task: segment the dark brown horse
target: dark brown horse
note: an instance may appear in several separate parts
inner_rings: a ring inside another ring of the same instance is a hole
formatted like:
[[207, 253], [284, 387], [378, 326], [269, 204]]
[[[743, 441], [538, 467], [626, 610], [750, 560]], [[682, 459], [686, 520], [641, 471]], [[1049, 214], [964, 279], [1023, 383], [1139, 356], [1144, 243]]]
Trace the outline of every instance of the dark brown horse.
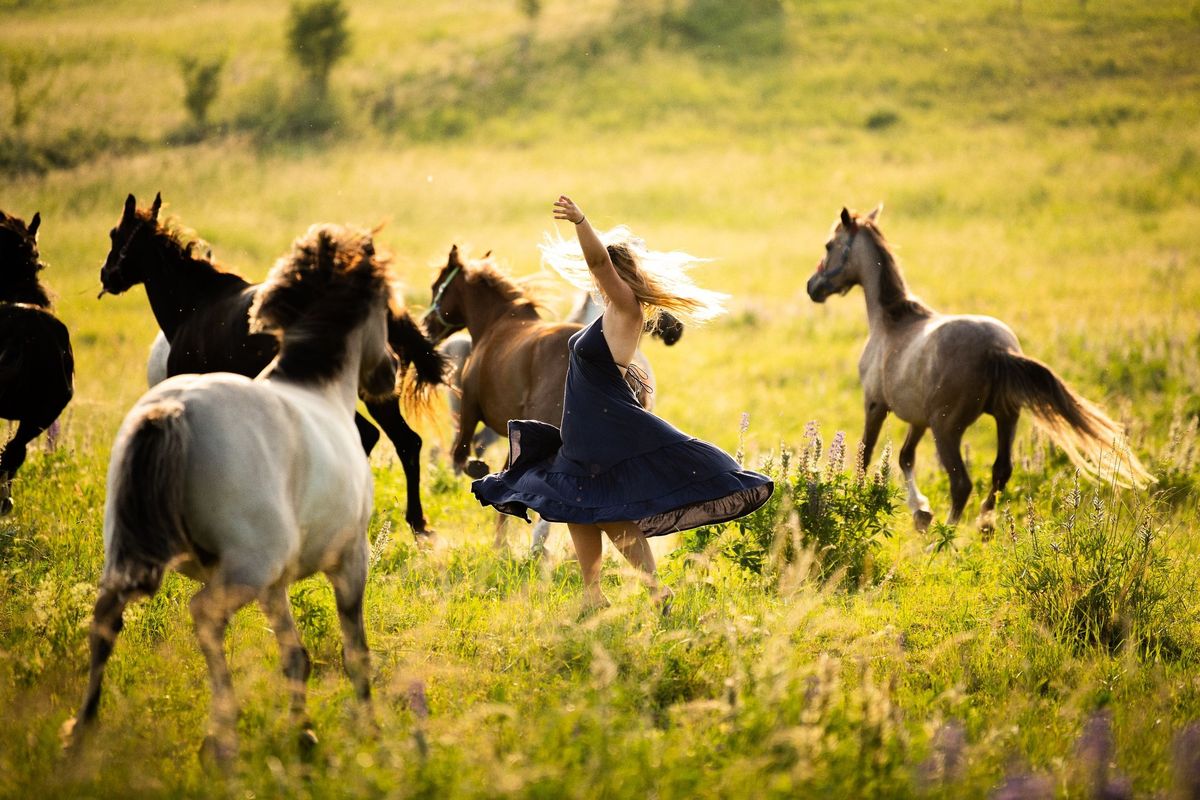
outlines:
[[1036, 422], [1085, 472], [1140, 486], [1152, 479], [1125, 444], [1124, 429], [1094, 405], [1074, 392], [1047, 365], [1023, 355], [1017, 337], [1003, 322], [987, 316], [938, 314], [908, 292], [895, 259], [876, 223], [879, 209], [861, 217], [843, 209], [807, 289], [811, 300], [820, 303], [830, 296], [862, 285], [866, 298], [869, 335], [858, 369], [865, 396], [864, 457], [868, 462], [885, 418], [890, 411], [911, 426], [898, 457], [907, 484], [908, 504], [918, 528], [924, 531], [933, 519], [927, 498], [919, 492], [912, 474], [916, 447], [926, 430], [932, 430], [939, 458], [949, 475], [952, 505], [947, 524], [957, 524], [972, 488], [960, 450], [963, 432], [984, 413], [995, 417], [999, 444], [990, 488], [981, 506], [980, 527], [991, 530], [995, 502], [1012, 474], [1011, 449], [1021, 408], [1028, 408]]
[[28, 226], [21, 219], [0, 212], [0, 418], [18, 421], [17, 431], [0, 453], [0, 517], [13, 510], [12, 479], [26, 459], [28, 443], [52, 425], [73, 396], [74, 359], [67, 328], [50, 313], [50, 297], [37, 278], [44, 266], [40, 260], [37, 242], [40, 215], [35, 213]]
[[[225, 371], [253, 377], [270, 363], [279, 347], [273, 336], [248, 330], [248, 313], [259, 286], [218, 267], [207, 254], [196, 253], [196, 244], [157, 220], [162, 198], [158, 195], [149, 211], [138, 210], [134, 196], [129, 194], [119, 223], [110, 233], [112, 245], [100, 275], [104, 293], [120, 294], [138, 283], [144, 283], [152, 311], [170, 346], [166, 371], [168, 375]], [[389, 341], [405, 372], [403, 397], [419, 405], [431, 389], [444, 382], [445, 361], [407, 311], [389, 316]], [[407, 423], [395, 398], [387, 400], [365, 400], [367, 410], [394, 443], [406, 476], [407, 488], [406, 520], [416, 535], [428, 533], [419, 493], [421, 438]], [[378, 441], [379, 431], [358, 413], [355, 422], [367, 454]]]

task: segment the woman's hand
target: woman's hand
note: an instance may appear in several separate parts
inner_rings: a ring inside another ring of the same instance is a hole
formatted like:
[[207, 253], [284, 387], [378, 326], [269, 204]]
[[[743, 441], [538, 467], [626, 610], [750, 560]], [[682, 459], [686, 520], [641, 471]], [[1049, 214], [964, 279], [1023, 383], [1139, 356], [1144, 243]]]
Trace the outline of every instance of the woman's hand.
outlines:
[[555, 219], [561, 219], [569, 221], [576, 225], [580, 224], [585, 220], [585, 216], [579, 208], [570, 198], [565, 195], [560, 195], [554, 204], [554, 210], [553, 214]]

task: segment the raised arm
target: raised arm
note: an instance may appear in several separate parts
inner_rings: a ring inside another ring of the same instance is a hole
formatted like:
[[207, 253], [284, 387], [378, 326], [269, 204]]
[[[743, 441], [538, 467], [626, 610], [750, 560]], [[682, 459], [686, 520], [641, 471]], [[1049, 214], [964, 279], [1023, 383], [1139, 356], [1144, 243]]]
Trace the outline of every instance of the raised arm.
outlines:
[[630, 286], [623, 280], [613, 264], [608, 252], [582, 211], [569, 197], [561, 194], [554, 204], [554, 218], [573, 222], [587, 266], [606, 300], [604, 312], [604, 333], [614, 360], [623, 366], [631, 360], [641, 335], [644, 318], [641, 305]]

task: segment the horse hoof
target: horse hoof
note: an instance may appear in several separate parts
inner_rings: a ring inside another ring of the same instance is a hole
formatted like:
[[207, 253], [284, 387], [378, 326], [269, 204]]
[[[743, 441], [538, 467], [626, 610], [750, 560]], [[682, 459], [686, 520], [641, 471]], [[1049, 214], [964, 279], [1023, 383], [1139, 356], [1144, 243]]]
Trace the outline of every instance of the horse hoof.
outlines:
[[414, 527], [413, 530], [414, 541], [419, 549], [432, 549], [436, 544], [438, 539], [435, 531], [425, 527], [419, 529]]
[[7, 516], [13, 511], [14, 503], [10, 497], [7, 497], [0, 500], [0, 517]]
[[916, 529], [921, 532], [926, 532], [932, 523], [933, 517], [931, 511], [923, 509], [913, 512], [913, 518]]
[[236, 745], [227, 741], [223, 741], [214, 734], [209, 734], [204, 738], [199, 751], [200, 761], [206, 766], [213, 766], [227, 772], [232, 765], [236, 754]]
[[86, 726], [79, 724], [77, 717], [72, 717], [64, 721], [59, 731], [59, 738], [62, 751], [66, 754], [74, 754], [78, 752], [83, 742], [84, 734]]
[[480, 460], [472, 460], [467, 462], [465, 469], [466, 474], [473, 479], [479, 479], [484, 477], [490, 473], [490, 469], [486, 463]]
[[311, 726], [305, 726], [300, 732], [297, 741], [300, 757], [304, 761], [310, 761], [314, 756], [319, 744], [319, 740], [314, 730]]

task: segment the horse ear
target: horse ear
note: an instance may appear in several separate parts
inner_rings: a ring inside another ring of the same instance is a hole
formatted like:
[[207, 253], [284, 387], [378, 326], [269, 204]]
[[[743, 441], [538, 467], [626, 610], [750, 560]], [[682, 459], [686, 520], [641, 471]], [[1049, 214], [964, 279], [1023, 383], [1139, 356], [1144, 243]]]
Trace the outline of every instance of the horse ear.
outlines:
[[35, 236], [40, 224], [40, 212], [35, 212], [35, 213], [28, 227], [28, 231], [31, 236]]
[[161, 196], [161, 192], [158, 192], [152, 205], [151, 210], [151, 215], [150, 217], [152, 221], [157, 221], [158, 214], [161, 208], [162, 201]]
[[843, 207], [841, 211], [840, 218], [842, 224], [848, 231], [854, 231], [857, 227], [857, 222], [847, 208]]
[[127, 197], [124, 208], [124, 217], [129, 218], [133, 217], [136, 211], [136, 200], [133, 194], [131, 192]]
[[450, 251], [448, 261], [448, 265], [461, 265], [457, 244], [453, 244]]
[[867, 219], [872, 222], [876, 222], [878, 218], [881, 214], [883, 210], [883, 203], [881, 202], [868, 214]]

